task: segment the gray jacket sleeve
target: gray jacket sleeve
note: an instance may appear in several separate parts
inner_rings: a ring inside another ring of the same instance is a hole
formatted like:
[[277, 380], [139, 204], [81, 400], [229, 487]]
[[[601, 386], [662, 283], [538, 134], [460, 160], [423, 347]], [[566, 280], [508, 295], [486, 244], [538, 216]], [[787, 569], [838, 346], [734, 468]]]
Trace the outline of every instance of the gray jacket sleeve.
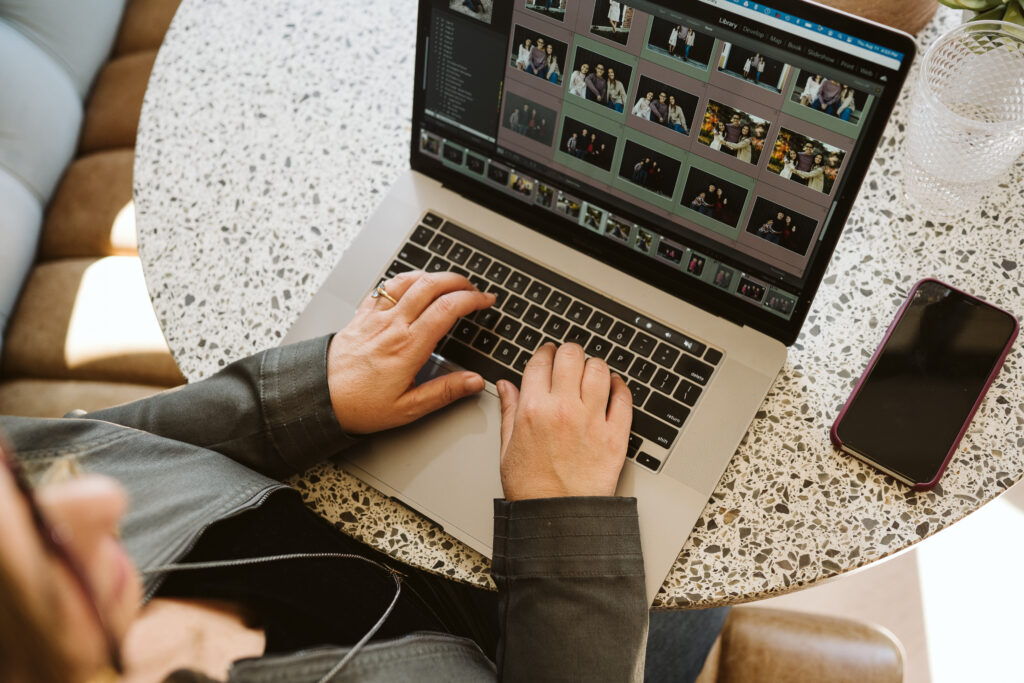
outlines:
[[328, 336], [262, 352], [235, 362], [209, 378], [130, 403], [88, 414], [85, 418], [106, 421], [219, 452], [267, 476], [283, 478], [339, 453], [354, 442], [339, 426], [331, 404], [327, 381], [327, 348], [330, 340]]
[[501, 681], [642, 681], [648, 622], [643, 563], [635, 498], [548, 498], [513, 502], [495, 500], [492, 573], [499, 592], [499, 621], [501, 632], [496, 661]]

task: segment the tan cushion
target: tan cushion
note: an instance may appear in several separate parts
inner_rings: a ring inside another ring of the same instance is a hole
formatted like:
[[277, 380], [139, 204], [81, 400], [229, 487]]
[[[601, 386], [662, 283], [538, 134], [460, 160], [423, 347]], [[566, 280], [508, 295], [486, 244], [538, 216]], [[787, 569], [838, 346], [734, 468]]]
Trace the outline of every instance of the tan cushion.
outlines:
[[79, 155], [93, 151], [121, 147], [134, 147], [144, 94], [156, 55], [156, 50], [149, 50], [111, 59], [99, 73], [86, 107], [79, 145]]
[[115, 43], [114, 54], [119, 55], [142, 50], [158, 49], [180, 3], [180, 0], [130, 0], [126, 5], [119, 33]]
[[19, 379], [0, 383], [0, 414], [30, 417], [61, 417], [73, 410], [80, 409], [89, 412], [140, 399], [164, 390], [164, 387], [136, 384], [66, 380]]
[[132, 174], [134, 154], [132, 149], [116, 149], [87, 155], [76, 160], [68, 168], [47, 211], [40, 243], [39, 259], [51, 259], [65, 257], [93, 257], [120, 254], [132, 255], [137, 253], [134, 211], [132, 200]]
[[716, 683], [773, 683], [781, 680], [790, 683], [900, 683], [903, 679], [903, 657], [901, 647], [894, 637], [878, 628], [861, 622], [835, 617], [763, 608], [736, 608], [730, 613], [720, 637], [721, 648], [717, 663], [718, 672]]
[[153, 311], [138, 257], [113, 256], [100, 259], [66, 259], [43, 263], [34, 268], [27, 281], [18, 306], [9, 325], [3, 359], [3, 377], [8, 378], [22, 377], [113, 381], [170, 386], [184, 381], [171, 356]]

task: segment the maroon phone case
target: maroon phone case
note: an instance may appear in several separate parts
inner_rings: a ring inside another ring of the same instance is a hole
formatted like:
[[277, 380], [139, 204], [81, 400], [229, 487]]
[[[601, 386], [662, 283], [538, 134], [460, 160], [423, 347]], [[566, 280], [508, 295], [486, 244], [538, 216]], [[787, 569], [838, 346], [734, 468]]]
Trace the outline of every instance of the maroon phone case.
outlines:
[[838, 435], [837, 430], [853, 400], [858, 394], [894, 330], [912, 301], [917, 289], [926, 282], [934, 282], [962, 295], [1005, 314], [1014, 322], [1014, 327], [1004, 349], [970, 411], [933, 479], [926, 482], [907, 483], [915, 490], [928, 490], [937, 484], [989, 389], [1000, 371], [1018, 335], [1019, 323], [1015, 316], [1003, 309], [981, 300], [973, 295], [933, 278], [924, 278], [915, 284], [905, 301], [895, 315], [878, 347], [870, 359], [866, 368], [839, 413], [830, 430], [830, 438], [835, 448], [874, 467], [874, 465], [843, 449], [843, 445]]

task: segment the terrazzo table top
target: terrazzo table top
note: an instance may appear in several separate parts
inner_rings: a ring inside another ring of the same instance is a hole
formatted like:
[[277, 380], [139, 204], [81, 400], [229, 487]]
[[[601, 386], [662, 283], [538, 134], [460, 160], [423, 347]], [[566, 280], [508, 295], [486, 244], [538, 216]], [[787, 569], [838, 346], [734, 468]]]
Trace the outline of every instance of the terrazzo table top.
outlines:
[[[156, 312], [178, 366], [194, 382], [232, 361], [278, 343], [397, 176], [408, 164], [415, 25], [410, 2], [185, 0], [168, 32], [149, 83], [137, 140], [134, 189], [141, 256]], [[927, 538], [993, 499], [1024, 475], [1024, 362], [1017, 344], [937, 488], [920, 494], [833, 450], [827, 431], [901, 301], [919, 278], [930, 275], [960, 286], [1019, 314], [1024, 313], [1024, 201], [1024, 164], [965, 221], [939, 226], [912, 216], [901, 198], [899, 178], [906, 94], [892, 118], [859, 199], [798, 341], [658, 596], [656, 606], [693, 608], [737, 603], [784, 593], [867, 565]], [[489, 562], [427, 521], [326, 463], [293, 480], [311, 506], [346, 532], [402, 560], [469, 582], [490, 586]], [[956, 12], [942, 10], [919, 38], [923, 47], [960, 20]]]

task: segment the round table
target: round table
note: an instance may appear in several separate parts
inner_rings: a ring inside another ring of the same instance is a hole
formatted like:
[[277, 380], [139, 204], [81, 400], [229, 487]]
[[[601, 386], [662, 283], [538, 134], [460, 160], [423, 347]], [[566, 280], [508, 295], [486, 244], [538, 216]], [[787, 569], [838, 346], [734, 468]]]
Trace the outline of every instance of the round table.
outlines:
[[[178, 366], [193, 382], [234, 360], [278, 343], [397, 176], [407, 166], [414, 59], [415, 16], [407, 3], [380, 3], [250, 0], [184, 0], [168, 32], [148, 86], [136, 146], [135, 195], [140, 251], [153, 304]], [[1019, 347], [1012, 352], [938, 487], [920, 494], [833, 450], [827, 431], [902, 299], [920, 276], [935, 276], [1017, 312], [1024, 311], [1020, 263], [1024, 233], [1006, 230], [1024, 224], [1022, 165], [966, 221], [939, 226], [910, 215], [900, 195], [900, 160], [907, 98], [905, 93], [891, 120], [851, 218], [797, 343], [657, 597], [657, 607], [696, 608], [743, 602], [779, 594], [857, 569], [921, 541], [992, 500], [1024, 475], [1024, 365]], [[291, 480], [312, 507], [344, 531], [404, 561], [468, 582], [491, 586], [488, 561], [429, 522], [327, 463]], [[922, 47], [959, 20], [959, 14], [943, 9], [918, 39]]]

